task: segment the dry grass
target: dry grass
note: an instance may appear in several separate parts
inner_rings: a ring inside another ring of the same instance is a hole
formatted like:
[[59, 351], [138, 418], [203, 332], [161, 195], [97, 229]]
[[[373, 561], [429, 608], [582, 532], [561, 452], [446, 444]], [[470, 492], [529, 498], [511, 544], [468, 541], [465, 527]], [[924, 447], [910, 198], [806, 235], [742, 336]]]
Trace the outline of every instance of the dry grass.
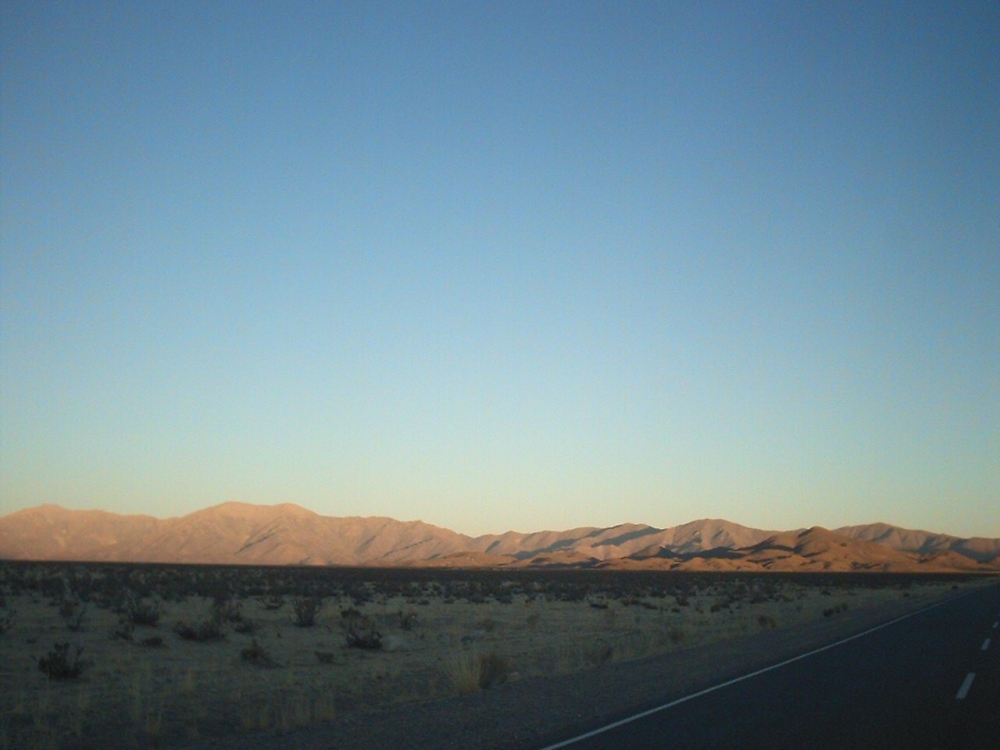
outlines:
[[[755, 602], [750, 594], [735, 596], [717, 584], [675, 596], [636, 597], [624, 602], [608, 593], [596, 608], [583, 598], [566, 600], [517, 589], [501, 601], [446, 597], [429, 589], [419, 595], [376, 596], [361, 604], [346, 596], [325, 598], [312, 627], [299, 627], [271, 596], [239, 598], [241, 618], [254, 622], [252, 633], [238, 633], [231, 621], [220, 625], [224, 638], [204, 641], [184, 640], [169, 629], [174, 622], [203, 622], [213, 600], [193, 595], [182, 602], [158, 602], [159, 627], [137, 626], [133, 641], [108, 637], [119, 622], [118, 612], [89, 605], [85, 629], [69, 632], [57, 603], [30, 592], [7, 596], [6, 606], [17, 611], [0, 640], [0, 748], [74, 748], [82, 738], [112, 738], [115, 747], [167, 746], [201, 738], [273, 728], [291, 728], [329, 720], [338, 714], [396, 703], [479, 691], [509, 680], [594, 669], [602, 665], [810, 621], [824, 621], [824, 612], [862, 609], [901, 598], [899, 589], [840, 589], [827, 593], [814, 587], [783, 582], [778, 595]], [[51, 680], [39, 670], [37, 662], [56, 642], [82, 646], [89, 667], [75, 679]], [[381, 635], [381, 649], [352, 647], [345, 635], [344, 611], [359, 610], [358, 620]], [[925, 600], [951, 589], [950, 583], [914, 584], [907, 592], [912, 599]], [[142, 647], [141, 642], [162, 638], [158, 648]]]
[[447, 662], [446, 670], [449, 678], [457, 691], [462, 694], [474, 693], [505, 682], [509, 673], [509, 661], [494, 650], [484, 653], [475, 651], [467, 652], [458, 651], [451, 655]]

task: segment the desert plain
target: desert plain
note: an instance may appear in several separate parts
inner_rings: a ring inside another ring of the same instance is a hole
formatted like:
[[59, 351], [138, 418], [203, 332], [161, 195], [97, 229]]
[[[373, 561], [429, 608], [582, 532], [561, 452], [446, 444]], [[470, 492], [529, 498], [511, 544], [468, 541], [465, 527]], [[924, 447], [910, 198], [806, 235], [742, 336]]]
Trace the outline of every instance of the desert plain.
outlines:
[[909, 602], [916, 606], [981, 583], [974, 575], [847, 573], [818, 574], [565, 570], [314, 568], [2, 562], [0, 566], [0, 748], [6, 748], [205, 747], [217, 740], [326, 724], [404, 704], [430, 704], [544, 677], [596, 674], [611, 665], [732, 640], [763, 631], [780, 631]]

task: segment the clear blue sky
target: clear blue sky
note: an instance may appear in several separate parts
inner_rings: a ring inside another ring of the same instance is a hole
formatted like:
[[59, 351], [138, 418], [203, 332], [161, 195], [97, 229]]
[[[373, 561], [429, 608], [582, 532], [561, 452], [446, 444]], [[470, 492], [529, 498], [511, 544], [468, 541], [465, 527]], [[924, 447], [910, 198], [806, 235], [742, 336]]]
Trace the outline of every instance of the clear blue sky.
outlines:
[[640, 521], [663, 527], [711, 516], [769, 529], [882, 521], [963, 535], [1000, 536], [1000, 6], [995, 2], [450, 3], [52, 2], [3, 0], [0, 17], [0, 514], [43, 503], [172, 517], [227, 500], [296, 503], [325, 514], [421, 519], [471, 534]]

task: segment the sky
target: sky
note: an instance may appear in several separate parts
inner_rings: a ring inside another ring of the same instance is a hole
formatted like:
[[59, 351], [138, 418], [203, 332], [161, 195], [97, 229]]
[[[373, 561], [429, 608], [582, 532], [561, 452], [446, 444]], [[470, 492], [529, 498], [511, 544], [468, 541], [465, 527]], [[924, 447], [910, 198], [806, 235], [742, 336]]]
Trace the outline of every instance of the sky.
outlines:
[[711, 517], [771, 530], [884, 522], [965, 536], [1000, 536], [1000, 6], [995, 2], [231, 2], [4, 2], [0, 6], [0, 515], [43, 503], [172, 517], [227, 501], [298, 504], [325, 515], [417, 519], [470, 534], [642, 523], [663, 527]]

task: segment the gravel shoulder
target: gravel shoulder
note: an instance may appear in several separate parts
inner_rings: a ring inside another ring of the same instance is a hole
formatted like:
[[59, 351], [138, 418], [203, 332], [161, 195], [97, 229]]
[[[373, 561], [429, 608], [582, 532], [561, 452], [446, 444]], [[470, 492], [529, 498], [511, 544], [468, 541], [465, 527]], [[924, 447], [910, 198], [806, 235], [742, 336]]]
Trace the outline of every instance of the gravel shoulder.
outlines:
[[367, 713], [355, 712], [326, 723], [288, 732], [267, 732], [187, 746], [191, 750], [321, 750], [403, 749], [422, 748], [493, 750], [529, 750], [592, 729], [621, 718], [832, 643], [969, 590], [966, 586], [960, 592], [948, 591], [933, 599], [903, 599], [872, 608], [845, 611], [829, 618], [773, 631], [762, 631], [703, 646], [679, 649], [665, 655], [628, 662], [607, 664], [584, 673], [518, 680], [472, 695], [403, 704]]

